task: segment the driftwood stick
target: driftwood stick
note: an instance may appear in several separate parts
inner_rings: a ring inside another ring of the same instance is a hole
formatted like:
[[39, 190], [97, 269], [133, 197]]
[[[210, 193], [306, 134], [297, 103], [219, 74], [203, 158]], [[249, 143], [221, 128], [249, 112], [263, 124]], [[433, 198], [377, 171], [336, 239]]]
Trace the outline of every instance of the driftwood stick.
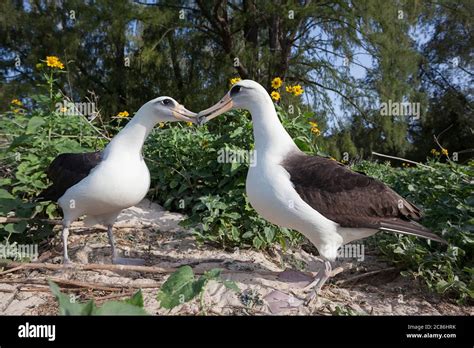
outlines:
[[46, 285], [45, 289], [48, 289], [48, 279], [58, 284], [62, 288], [83, 288], [87, 289], [104, 291], [115, 292], [124, 289], [141, 289], [148, 288], [155, 289], [161, 286], [157, 284], [119, 284], [98, 282], [98, 283], [76, 281], [58, 278], [37, 278], [35, 279], [9, 279], [1, 280], [0, 282], [6, 284], [23, 284]]
[[394, 267], [390, 267], [390, 268], [381, 269], [368, 272], [361, 274], [345, 279], [340, 280], [336, 282], [336, 285], [339, 285], [347, 283], [352, 282], [368, 277], [384, 272], [387, 272], [396, 270], [398, 269]]
[[374, 151], [371, 153], [377, 156], [389, 158], [398, 160], [410, 163], [434, 170], [434, 168], [430, 166], [417, 162], [403, 158], [379, 153]]
[[73, 266], [69, 267], [60, 264], [40, 263], [23, 263], [4, 259], [0, 261], [0, 267], [10, 268], [14, 268], [22, 266], [25, 269], [33, 269], [62, 270], [68, 270], [68, 269], [77, 271], [81, 270], [85, 271], [90, 270], [96, 270], [123, 271], [133, 271], [145, 273], [161, 273], [165, 274], [174, 272], [177, 268], [164, 268], [152, 266], [141, 266], [127, 265], [105, 264], [74, 264]]
[[[80, 271], [87, 271], [106, 270], [115, 272], [128, 271], [145, 273], [168, 274], [175, 272], [178, 269], [175, 267], [165, 268], [153, 266], [140, 266], [128, 265], [106, 264], [75, 264], [70, 267], [59, 264], [41, 263], [23, 263], [4, 259], [0, 259], [0, 266], [8, 269], [22, 266], [23, 269], [43, 269], [57, 271], [63, 270]], [[281, 272], [271, 271], [254, 271], [255, 276], [278, 276]], [[246, 271], [234, 270], [228, 270], [224, 269], [221, 273], [230, 274], [247, 273]], [[194, 274], [202, 274], [211, 268], [207, 267], [204, 269], [194, 269]], [[0, 279], [0, 283], [5, 281]]]
[[8, 270], [1, 272], [0, 271], [0, 275], [4, 275], [5, 274], [14, 272], [18, 270], [20, 270], [24, 268], [23, 266], [18, 266], [13, 268], [12, 268]]
[[[38, 221], [47, 224], [57, 226], [63, 225], [61, 220], [43, 219], [36, 219], [17, 217], [0, 217], [0, 224], [11, 223], [15, 223], [23, 221]], [[129, 224], [117, 224], [113, 227], [116, 229], [131, 228], [142, 229], [154, 227], [154, 225], [150, 224], [141, 224], [137, 225]], [[88, 227], [89, 226], [84, 226], [82, 222], [76, 221], [71, 224], [71, 228], [75, 229], [76, 228], [87, 228], [99, 230], [107, 231], [107, 228], [99, 225]]]

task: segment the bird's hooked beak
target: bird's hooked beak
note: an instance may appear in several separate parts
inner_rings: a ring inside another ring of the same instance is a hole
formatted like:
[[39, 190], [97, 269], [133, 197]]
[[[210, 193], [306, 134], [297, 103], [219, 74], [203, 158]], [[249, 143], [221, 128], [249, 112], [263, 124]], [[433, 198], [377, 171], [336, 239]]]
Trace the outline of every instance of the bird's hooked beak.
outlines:
[[199, 115], [187, 109], [186, 109], [183, 105], [179, 104], [171, 110], [173, 115], [176, 119], [188, 122], [197, 123], [197, 116]]
[[203, 110], [198, 113], [197, 120], [197, 124], [201, 125], [205, 123], [223, 113], [227, 112], [233, 108], [233, 100], [228, 92], [220, 101], [211, 107], [207, 109]]

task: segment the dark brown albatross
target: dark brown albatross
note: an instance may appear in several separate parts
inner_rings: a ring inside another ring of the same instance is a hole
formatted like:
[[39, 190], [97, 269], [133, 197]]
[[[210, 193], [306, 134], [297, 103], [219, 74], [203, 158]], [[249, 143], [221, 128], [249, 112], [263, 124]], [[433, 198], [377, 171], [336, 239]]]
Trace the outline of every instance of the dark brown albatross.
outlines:
[[339, 247], [345, 244], [373, 235], [379, 231], [383, 231], [413, 235], [445, 243], [443, 239], [416, 222], [422, 215], [420, 210], [380, 181], [352, 170], [330, 159], [307, 155], [300, 151], [280, 122], [271, 99], [266, 90], [259, 84], [251, 80], [243, 80], [234, 85], [219, 103], [199, 113], [199, 123], [204, 123], [228, 110], [242, 108], [250, 111], [252, 118], [257, 162], [249, 168], [246, 184], [247, 195], [252, 206], [263, 218], [277, 225], [296, 230], [304, 235], [314, 244], [325, 261], [326, 271], [318, 275], [307, 288], [315, 287], [307, 301], [314, 297], [331, 273], [331, 261], [335, 261]]

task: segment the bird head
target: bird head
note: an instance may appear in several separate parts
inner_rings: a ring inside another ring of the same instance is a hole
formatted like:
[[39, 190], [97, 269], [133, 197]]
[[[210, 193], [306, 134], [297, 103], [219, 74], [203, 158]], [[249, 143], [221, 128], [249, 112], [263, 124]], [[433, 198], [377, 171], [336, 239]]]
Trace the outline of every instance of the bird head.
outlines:
[[148, 112], [150, 114], [156, 117], [156, 122], [170, 122], [183, 121], [197, 123], [197, 114], [187, 109], [182, 105], [172, 98], [167, 96], [163, 96], [154, 99], [148, 102], [143, 106]]
[[244, 109], [248, 110], [255, 104], [267, 102], [270, 98], [265, 88], [258, 83], [252, 80], [242, 80], [232, 86], [228, 93], [217, 103], [208, 109], [203, 110], [198, 113], [198, 124], [203, 124], [223, 113], [233, 109]]

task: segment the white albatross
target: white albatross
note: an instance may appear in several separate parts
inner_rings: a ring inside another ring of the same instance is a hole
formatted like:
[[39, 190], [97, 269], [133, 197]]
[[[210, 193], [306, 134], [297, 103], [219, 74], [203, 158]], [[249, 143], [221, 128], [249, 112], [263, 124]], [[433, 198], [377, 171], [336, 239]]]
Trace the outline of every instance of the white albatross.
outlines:
[[90, 153], [74, 153], [62, 154], [55, 158], [48, 169], [47, 173], [52, 185], [43, 191], [39, 196], [39, 200], [48, 200], [57, 201], [63, 212], [62, 228], [63, 256], [63, 263], [70, 263], [67, 246], [70, 224], [81, 216], [86, 215], [85, 225], [103, 224], [107, 226], [112, 255], [112, 262], [125, 264], [142, 263], [142, 259], [118, 258], [113, 235], [113, 225], [117, 217], [123, 209], [136, 205], [144, 198], [148, 191], [150, 184], [150, 174], [142, 155], [142, 148], [145, 140], [155, 125], [160, 122], [186, 121], [196, 123], [196, 114], [188, 110], [170, 97], [159, 97], [144, 104], [127, 124], [110, 142], [103, 151]]
[[251, 113], [253, 125], [254, 138], [258, 161], [249, 167], [246, 183], [246, 192], [253, 208], [264, 218], [274, 224], [299, 231], [318, 249], [320, 255], [325, 261], [325, 271], [318, 275], [306, 288], [313, 290], [307, 298], [306, 304], [313, 299], [331, 274], [331, 261], [335, 261], [339, 247], [347, 243], [373, 235], [379, 231], [384, 231], [414, 235], [444, 243], [444, 240], [413, 220], [421, 219], [421, 211], [383, 183], [364, 174], [352, 171], [345, 166], [333, 160], [317, 156], [311, 156], [301, 152], [280, 122], [273, 103], [266, 90], [257, 82], [250, 80], [243, 80], [234, 85], [221, 101], [198, 114], [198, 123], [201, 124], [231, 109], [246, 109]]

